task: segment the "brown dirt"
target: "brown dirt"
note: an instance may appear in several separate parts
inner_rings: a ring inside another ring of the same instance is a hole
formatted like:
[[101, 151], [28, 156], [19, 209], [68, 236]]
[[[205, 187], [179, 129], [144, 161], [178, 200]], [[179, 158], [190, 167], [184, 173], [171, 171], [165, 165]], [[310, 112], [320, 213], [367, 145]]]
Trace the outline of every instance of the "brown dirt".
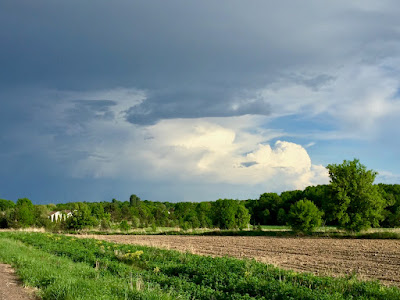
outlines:
[[35, 290], [31, 288], [24, 288], [10, 265], [0, 263], [0, 300], [29, 300], [38, 299], [34, 295]]
[[400, 286], [400, 241], [396, 240], [345, 239], [311, 238], [291, 238], [257, 237], [183, 236], [146, 236], [142, 235], [132, 236], [122, 236], [88, 235], [88, 237], [119, 243], [144, 245], [191, 252], [195, 254], [215, 256], [222, 256], [226, 255], [241, 258], [254, 258], [259, 261], [292, 270], [330, 276], [357, 274], [358, 278], [365, 280], [377, 279], [386, 285]]

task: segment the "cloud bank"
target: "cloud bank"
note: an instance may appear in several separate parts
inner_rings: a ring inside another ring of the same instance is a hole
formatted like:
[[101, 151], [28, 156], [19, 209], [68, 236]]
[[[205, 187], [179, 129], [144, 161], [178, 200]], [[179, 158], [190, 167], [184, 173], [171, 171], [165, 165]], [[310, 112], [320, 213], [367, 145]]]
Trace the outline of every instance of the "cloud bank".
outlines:
[[162, 1], [98, 1], [94, 7], [90, 0], [59, 2], [41, 0], [34, 4], [30, 2], [0, 1], [0, 63], [2, 71], [0, 75], [0, 196], [16, 199], [21, 186], [43, 199], [59, 201], [59, 191], [66, 193], [75, 189], [80, 200], [108, 200], [104, 194], [142, 192], [144, 197], [163, 200], [212, 200], [216, 197], [255, 197], [266, 191], [280, 191], [328, 182], [323, 165], [357, 157], [370, 168], [382, 170], [384, 179], [398, 173], [400, 93], [400, 7], [396, 1], [326, 2], [260, 1]]

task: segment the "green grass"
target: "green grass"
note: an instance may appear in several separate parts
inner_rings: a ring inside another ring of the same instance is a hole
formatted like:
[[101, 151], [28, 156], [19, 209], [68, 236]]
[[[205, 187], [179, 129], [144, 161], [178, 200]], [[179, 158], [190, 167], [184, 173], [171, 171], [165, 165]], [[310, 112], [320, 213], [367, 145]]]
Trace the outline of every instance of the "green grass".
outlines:
[[[225, 230], [204, 228], [194, 229], [183, 231], [176, 227], [158, 227], [156, 231], [150, 228], [132, 229], [128, 231], [114, 230], [103, 230], [103, 231], [88, 229], [77, 231], [66, 231], [63, 233], [80, 234], [116, 235], [168, 235], [221, 236], [259, 236], [282, 237], [305, 237], [326, 238], [349, 239], [400, 239], [400, 228], [374, 228], [357, 233], [340, 230], [333, 226], [318, 227], [313, 233], [305, 234], [293, 232], [289, 226], [269, 225], [261, 225], [261, 230], [255, 229], [257, 230]], [[42, 228], [27, 228], [25, 229], [13, 230], [7, 229], [1, 230], [7, 232], [14, 231], [37, 232], [47, 232]]]
[[137, 286], [138, 278], [131, 278], [127, 276], [115, 276], [108, 272], [94, 268], [87, 263], [74, 261], [65, 256], [59, 256], [50, 254], [46, 251], [40, 250], [16, 240], [2, 237], [0, 244], [0, 260], [11, 265], [17, 269], [17, 273], [23, 281], [25, 285], [33, 287], [39, 288], [38, 295], [44, 299], [172, 299], [177, 299], [155, 287], [147, 286], [142, 290], [137, 290]]
[[41, 294], [45, 299], [206, 299], [361, 299], [400, 299], [400, 289], [384, 287], [377, 282], [367, 282], [359, 281], [354, 277], [340, 278], [320, 277], [283, 270], [251, 260], [240, 260], [227, 257], [214, 258], [148, 247], [116, 244], [90, 239], [78, 239], [61, 235], [34, 233], [4, 233], [0, 234], [0, 260], [13, 264], [26, 284], [40, 288]]
[[290, 227], [291, 226], [277, 225], [260, 225], [261, 229], [264, 230], [268, 230], [266, 231], [273, 230], [286, 231], [291, 230]]
[[150, 228], [140, 229], [132, 229], [126, 232], [118, 230], [110, 230], [102, 231], [94, 230], [72, 231], [67, 233], [82, 234], [123, 235], [196, 235], [219, 236], [262, 236], [285, 237], [297, 237], [297, 236], [337, 238], [381, 239], [400, 239], [400, 228], [375, 228], [357, 233], [347, 232], [343, 230], [340, 230], [333, 226], [327, 226], [319, 227], [312, 233], [306, 234], [297, 233], [292, 231], [289, 226], [275, 225], [261, 225], [259, 230], [257, 225], [255, 230], [234, 230], [206, 229], [201, 228], [184, 231], [176, 227], [160, 227], [155, 231]]

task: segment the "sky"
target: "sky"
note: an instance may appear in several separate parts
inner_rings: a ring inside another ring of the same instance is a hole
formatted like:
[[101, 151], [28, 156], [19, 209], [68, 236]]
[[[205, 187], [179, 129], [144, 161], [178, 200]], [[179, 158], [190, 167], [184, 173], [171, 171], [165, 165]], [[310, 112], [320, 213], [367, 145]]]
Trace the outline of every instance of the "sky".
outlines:
[[0, 198], [16, 200], [27, 196], [35, 204], [93, 201], [128, 200], [131, 193], [152, 201], [213, 201], [220, 198], [255, 199], [265, 192], [281, 192], [329, 182], [326, 166], [357, 158], [368, 168], [379, 172], [375, 182], [400, 183], [400, 7], [397, 1], [309, 1], [228, 0], [210, 1], [175, 0], [129, 1], [82, 0], [56, 1], [0, 0]]

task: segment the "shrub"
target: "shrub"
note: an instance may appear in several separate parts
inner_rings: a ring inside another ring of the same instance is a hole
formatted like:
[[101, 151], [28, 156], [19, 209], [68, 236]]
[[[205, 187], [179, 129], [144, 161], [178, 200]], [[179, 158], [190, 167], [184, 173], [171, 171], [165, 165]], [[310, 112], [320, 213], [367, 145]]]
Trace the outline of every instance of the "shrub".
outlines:
[[124, 221], [121, 221], [120, 226], [121, 231], [128, 231], [130, 228], [130, 226], [126, 220], [122, 220]]
[[103, 230], [107, 230], [111, 228], [111, 225], [109, 220], [104, 218], [103, 218], [100, 223], [100, 228]]
[[313, 231], [317, 227], [321, 225], [323, 213], [318, 209], [314, 203], [307, 199], [304, 199], [297, 202], [291, 206], [288, 216], [288, 223], [294, 231], [299, 232], [309, 233]]

